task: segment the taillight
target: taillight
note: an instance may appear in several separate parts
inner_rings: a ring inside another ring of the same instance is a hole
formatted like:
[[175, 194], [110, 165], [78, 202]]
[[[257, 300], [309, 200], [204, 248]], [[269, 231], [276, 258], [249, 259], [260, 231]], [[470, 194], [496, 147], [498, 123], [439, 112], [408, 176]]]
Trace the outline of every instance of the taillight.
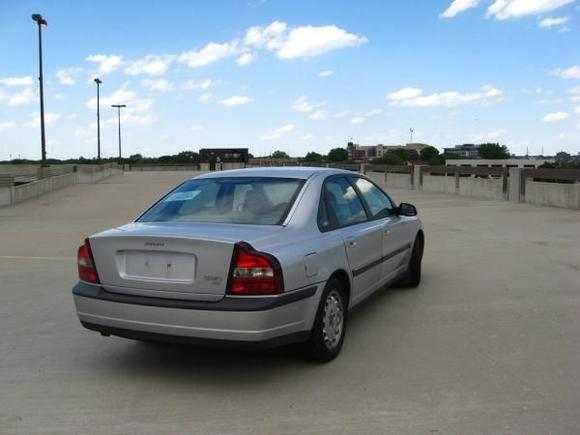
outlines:
[[89, 241], [88, 237], [83, 244], [79, 247], [77, 256], [78, 272], [80, 280], [93, 283], [100, 283], [99, 277], [96, 268]]
[[228, 293], [238, 295], [251, 295], [274, 294], [283, 292], [283, 279], [281, 267], [277, 259], [273, 256], [269, 254], [256, 251], [248, 244], [243, 242], [235, 244], [230, 273], [230, 281]]

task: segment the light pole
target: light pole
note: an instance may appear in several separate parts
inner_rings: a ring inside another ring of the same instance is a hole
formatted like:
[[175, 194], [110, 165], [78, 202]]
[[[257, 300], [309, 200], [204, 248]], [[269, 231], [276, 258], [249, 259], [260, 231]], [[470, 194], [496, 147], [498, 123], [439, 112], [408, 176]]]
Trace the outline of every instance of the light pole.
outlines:
[[119, 164], [120, 166], [122, 162], [122, 158], [121, 137], [121, 125], [120, 110], [121, 108], [125, 108], [127, 106], [124, 104], [115, 104], [111, 107], [117, 108], [118, 114], [118, 136], [119, 156]]
[[100, 163], [101, 157], [100, 134], [100, 85], [102, 82], [99, 78], [95, 78], [94, 80], [97, 85], [97, 140], [98, 150], [97, 159], [98, 163]]
[[38, 35], [39, 57], [39, 73], [40, 95], [40, 115], [41, 137], [41, 152], [42, 166], [46, 166], [46, 148], [45, 131], [44, 108], [43, 76], [42, 51], [42, 25], [47, 26], [47, 21], [39, 14], [32, 14], [32, 20], [36, 22], [38, 26]]
[[409, 129], [410, 133], [410, 143], [413, 143], [413, 135], [414, 131], [413, 128], [411, 128]]

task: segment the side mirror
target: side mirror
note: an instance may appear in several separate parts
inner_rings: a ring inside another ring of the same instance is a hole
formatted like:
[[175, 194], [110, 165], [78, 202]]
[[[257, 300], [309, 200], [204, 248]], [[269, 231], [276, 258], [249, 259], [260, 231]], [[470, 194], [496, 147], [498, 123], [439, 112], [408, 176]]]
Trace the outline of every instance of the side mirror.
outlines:
[[397, 208], [397, 213], [398, 215], [407, 216], [416, 216], [417, 214], [417, 210], [415, 206], [411, 204], [407, 203], [400, 203], [398, 207]]

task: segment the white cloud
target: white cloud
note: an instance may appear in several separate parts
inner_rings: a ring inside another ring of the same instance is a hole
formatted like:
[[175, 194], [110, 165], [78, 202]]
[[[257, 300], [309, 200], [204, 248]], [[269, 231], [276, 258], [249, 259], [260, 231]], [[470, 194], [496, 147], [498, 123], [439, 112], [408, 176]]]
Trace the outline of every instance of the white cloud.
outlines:
[[421, 95], [423, 91], [418, 88], [412, 88], [403, 88], [398, 91], [391, 93], [386, 96], [387, 100], [394, 101], [398, 101], [410, 99], [415, 98]]
[[577, 108], [576, 106], [575, 112], [576, 114], [580, 114], [580, 106], [578, 106]]
[[365, 113], [366, 118], [367, 117], [370, 117], [379, 115], [384, 111], [381, 109], [375, 108]]
[[298, 138], [301, 140], [306, 141], [310, 140], [314, 138], [314, 135], [310, 133], [308, 133]]
[[15, 106], [24, 105], [32, 103], [35, 99], [36, 95], [31, 88], [27, 88], [22, 91], [9, 95], [7, 94], [5, 98], [8, 100], [8, 106]]
[[366, 118], [359, 116], [355, 117], [354, 117], [349, 121], [353, 124], [358, 124], [362, 123], [366, 121]]
[[542, 120], [544, 122], [556, 122], [564, 120], [568, 118], [569, 118], [569, 114], [565, 112], [556, 112], [554, 113], [550, 113], [544, 116]]
[[7, 130], [16, 127], [16, 123], [13, 121], [7, 121], [5, 122], [0, 122], [0, 131]]
[[454, 91], [435, 93], [424, 95], [422, 89], [412, 88], [406, 88], [388, 95], [387, 99], [391, 101], [390, 105], [409, 107], [452, 107], [472, 102], [479, 102], [482, 104], [488, 104], [493, 101], [500, 101], [504, 92], [491, 85], [483, 85], [478, 92], [462, 93]]
[[192, 68], [198, 68], [215, 62], [228, 57], [235, 55], [239, 53], [238, 41], [233, 41], [228, 43], [221, 43], [210, 42], [200, 50], [190, 50], [181, 54], [178, 59], [181, 62], [185, 63]]
[[54, 98], [57, 100], [62, 100], [64, 99], [64, 95], [62, 93], [58, 93], [54, 95]]
[[285, 59], [305, 58], [318, 56], [327, 52], [346, 47], [359, 46], [367, 42], [366, 37], [350, 33], [334, 25], [320, 26], [304, 26], [291, 28], [285, 23], [276, 21], [265, 27], [254, 26], [247, 31], [244, 43], [249, 46], [266, 49], [275, 53], [278, 58]]
[[309, 119], [315, 120], [319, 120], [327, 118], [327, 112], [324, 110], [317, 110], [309, 115]]
[[290, 109], [294, 111], [299, 112], [307, 113], [325, 105], [327, 102], [312, 103], [309, 99], [307, 95], [302, 95], [291, 103]]
[[[52, 124], [53, 123], [57, 121], [62, 117], [62, 113], [55, 113], [45, 112], [44, 117], [44, 121], [46, 125]], [[36, 127], [40, 126], [40, 115], [38, 114], [32, 114], [33, 118], [30, 124], [28, 125], [31, 127]]]
[[249, 65], [250, 64], [256, 59], [256, 55], [252, 53], [248, 52], [246, 52], [241, 55], [236, 61], [237, 64], [241, 66]]
[[330, 70], [323, 70], [319, 72], [318, 76], [323, 78], [326, 77], [332, 76], [334, 73], [334, 71]]
[[580, 65], [576, 65], [568, 68], [563, 68], [565, 69], [560, 68], [552, 71], [552, 74], [564, 79], [580, 79]]
[[271, 140], [276, 139], [295, 129], [295, 126], [292, 124], [287, 124], [272, 131], [268, 133], [267, 133], [260, 138], [263, 140]]
[[64, 85], [75, 85], [75, 80], [73, 76], [81, 72], [83, 68], [77, 67], [70, 67], [68, 68], [62, 68], [57, 71], [56, 75], [60, 83]]
[[462, 12], [475, 7], [479, 5], [480, 0], [453, 0], [449, 6], [444, 12], [440, 14], [440, 18], [451, 18]]
[[254, 102], [254, 99], [250, 97], [246, 96], [234, 96], [218, 101], [218, 104], [226, 106], [236, 106], [248, 104]]
[[29, 86], [33, 84], [33, 80], [31, 76], [24, 76], [22, 77], [14, 77], [0, 78], [0, 84], [8, 86]]
[[211, 100], [213, 96], [211, 93], [202, 93], [204, 94], [200, 95], [199, 100], [203, 102]]
[[129, 75], [137, 75], [144, 74], [152, 76], [164, 75], [168, 68], [175, 58], [175, 55], [147, 55], [142, 59], [130, 61], [129, 60], [128, 65], [124, 70], [124, 72]]
[[192, 125], [190, 128], [191, 131], [195, 131], [203, 129], [203, 126], [198, 124], [194, 124], [196, 125]]
[[556, 18], [549, 17], [542, 19], [539, 24], [539, 27], [543, 28], [547, 28], [551, 27], [564, 25], [569, 19], [569, 17], [558, 17]]
[[510, 18], [542, 13], [554, 10], [571, 3], [575, 0], [495, 0], [494, 3], [489, 6], [487, 13], [487, 17], [495, 17], [496, 19], [503, 20]]
[[[128, 106], [120, 113], [124, 113], [127, 118], [133, 120], [131, 116], [135, 113], [140, 113], [147, 112], [153, 105], [153, 100], [146, 98], [140, 98], [137, 93], [129, 89], [129, 82], [125, 82], [121, 87], [108, 96], [101, 97], [100, 103], [102, 108], [110, 106], [113, 104], [125, 104]], [[97, 109], [97, 99], [94, 97], [88, 100], [86, 104], [89, 109]]]
[[248, 29], [243, 40], [235, 39], [224, 43], [210, 42], [202, 48], [183, 52], [176, 58], [180, 62], [185, 63], [192, 68], [198, 68], [237, 55], [236, 63], [241, 66], [251, 64], [256, 58], [255, 49], [264, 49], [274, 53], [279, 59], [289, 59], [315, 57], [330, 51], [346, 47], [359, 46], [367, 42], [366, 37], [350, 33], [345, 30], [334, 25], [290, 27], [285, 22], [275, 21], [265, 27], [253, 26]]
[[96, 55], [91, 55], [86, 58], [87, 61], [97, 64], [98, 73], [103, 74], [107, 74], [112, 72], [119, 68], [122, 64], [123, 60], [122, 56], [116, 55], [106, 55], [98, 54]]
[[344, 110], [339, 112], [338, 111], [335, 115], [334, 114], [335, 118], [341, 118], [345, 117], [351, 113], [351, 110]]
[[[124, 125], [146, 125], [154, 123], [157, 119], [153, 114], [149, 113], [141, 114], [137, 114], [127, 111], [125, 113], [121, 112], [121, 123]], [[117, 126], [118, 120], [119, 119], [115, 116], [105, 119], [105, 125], [112, 126]]]
[[173, 83], [165, 79], [143, 79], [141, 81], [141, 85], [146, 88], [153, 91], [160, 92], [168, 92], [172, 91], [176, 88]]
[[196, 82], [192, 80], [189, 80], [183, 84], [182, 88], [186, 90], [207, 90], [216, 85], [215, 81], [211, 79], [207, 79], [200, 82]]
[[91, 131], [87, 129], [81, 127], [77, 127], [74, 132], [74, 135], [77, 137], [86, 137], [91, 136], [94, 134], [93, 131]]
[[276, 52], [277, 56], [282, 59], [289, 59], [309, 57], [314, 57], [340, 48], [360, 46], [368, 41], [365, 37], [350, 33], [334, 25], [327, 26], [305, 26], [292, 29], [283, 44]]
[[507, 130], [503, 129], [475, 134], [469, 137], [469, 142], [480, 143], [496, 140], [506, 134]]
[[259, 26], [254, 26], [248, 29], [244, 41], [245, 45], [252, 46], [259, 48], [265, 48], [271, 51], [279, 49], [282, 44], [288, 29], [288, 25], [284, 22], [274, 21], [271, 24], [264, 28]]

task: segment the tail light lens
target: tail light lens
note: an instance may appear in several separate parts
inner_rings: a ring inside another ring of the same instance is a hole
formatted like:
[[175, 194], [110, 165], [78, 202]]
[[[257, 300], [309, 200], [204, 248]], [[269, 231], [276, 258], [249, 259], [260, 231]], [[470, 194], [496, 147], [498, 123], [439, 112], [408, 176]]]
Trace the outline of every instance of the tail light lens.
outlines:
[[79, 247], [77, 256], [78, 272], [80, 280], [92, 283], [100, 283], [99, 277], [97, 271], [91, 249], [89, 240], [90, 239], [86, 238], [84, 244]]
[[228, 293], [238, 295], [252, 295], [275, 294], [283, 292], [283, 279], [281, 267], [277, 259], [273, 256], [266, 253], [255, 251], [248, 243], [240, 242], [235, 245], [233, 254], [229, 280]]

